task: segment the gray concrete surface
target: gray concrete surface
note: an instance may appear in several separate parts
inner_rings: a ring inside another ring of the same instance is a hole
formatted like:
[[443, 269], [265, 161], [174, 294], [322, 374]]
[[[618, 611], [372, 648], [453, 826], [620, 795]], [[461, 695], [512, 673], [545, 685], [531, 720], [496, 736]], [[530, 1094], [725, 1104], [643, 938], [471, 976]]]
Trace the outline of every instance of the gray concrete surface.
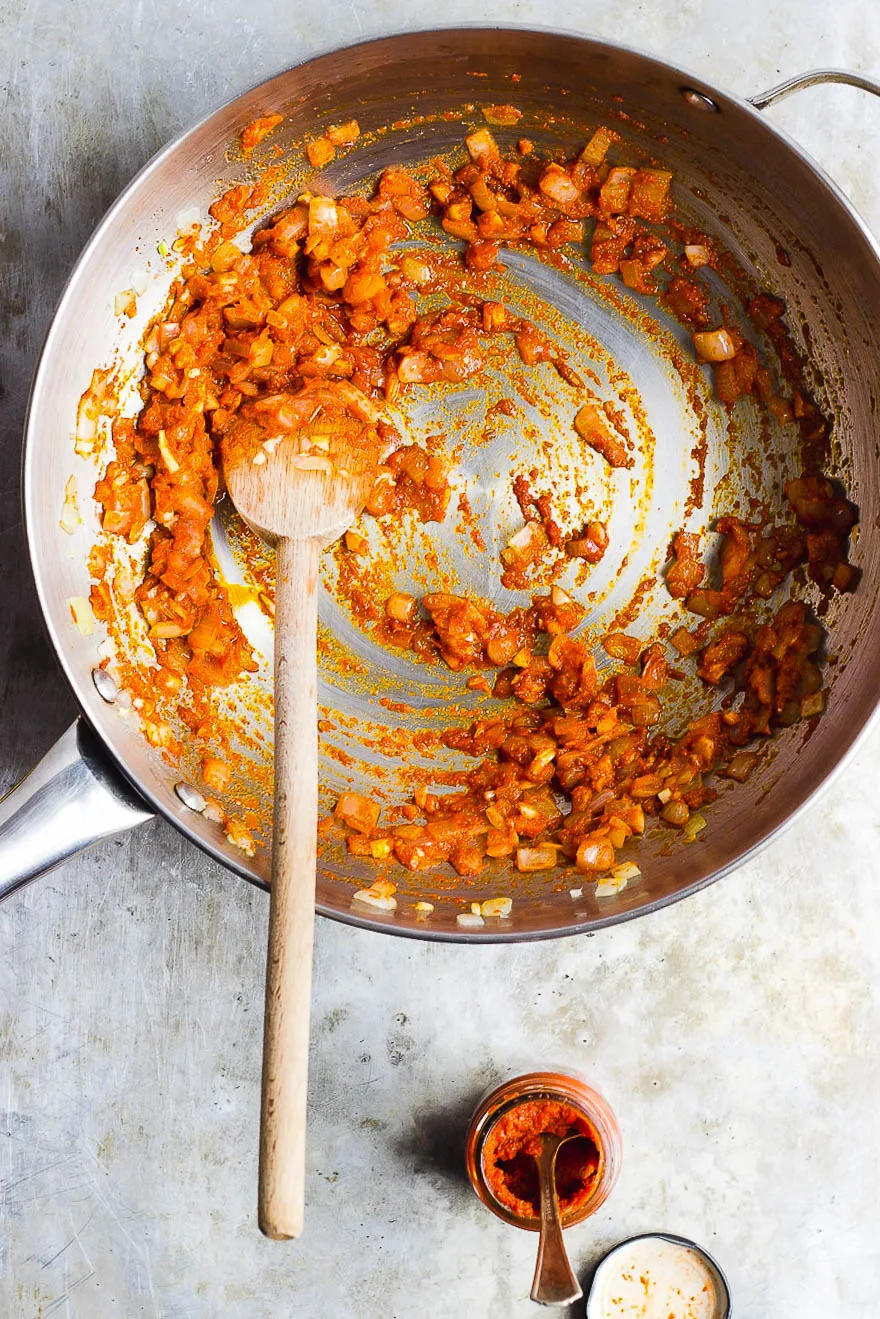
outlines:
[[[569, 1235], [581, 1273], [618, 1237], [656, 1226], [699, 1238], [728, 1268], [739, 1319], [867, 1319], [878, 1311], [880, 892], [879, 733], [823, 799], [761, 858], [718, 886], [645, 922], [551, 945], [469, 950], [404, 943], [321, 922], [317, 939], [307, 1231], [299, 1244], [270, 1245], [255, 1230], [256, 1145], [265, 897], [224, 873], [161, 824], [91, 852], [0, 909], [0, 1312], [4, 1319], [422, 1319], [520, 1319], [537, 1312], [527, 1299], [535, 1242], [495, 1221], [473, 1198], [459, 1171], [461, 1126], [478, 1091], [513, 1068], [552, 1061], [585, 1070], [615, 1106], [625, 1138], [624, 1174], [605, 1210]], [[44, 638], [24, 559], [18, 500], [20, 433], [29, 374], [66, 272], [104, 208], [154, 149], [209, 108], [287, 64], [337, 44], [406, 27], [480, 20], [549, 24], [606, 35], [668, 56], [745, 95], [820, 62], [880, 73], [880, 7], [857, 0], [645, 3], [491, 3], [343, 0], [255, 7], [224, 0], [93, 0], [87, 7], [59, 0], [0, 3], [0, 427], [0, 787], [11, 785], [65, 726], [73, 711]], [[771, 112], [836, 177], [875, 228], [880, 230], [880, 103], [853, 91], [825, 87]]]

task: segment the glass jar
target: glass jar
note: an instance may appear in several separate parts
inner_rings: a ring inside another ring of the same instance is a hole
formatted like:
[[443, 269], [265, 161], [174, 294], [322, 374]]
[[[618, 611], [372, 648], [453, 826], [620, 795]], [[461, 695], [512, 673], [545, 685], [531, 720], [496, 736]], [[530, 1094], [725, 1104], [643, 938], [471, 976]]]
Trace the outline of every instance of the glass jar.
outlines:
[[563, 1227], [571, 1226], [596, 1212], [609, 1196], [619, 1176], [622, 1158], [621, 1134], [616, 1119], [606, 1100], [577, 1075], [547, 1071], [517, 1076], [487, 1093], [481, 1100], [472, 1117], [466, 1139], [465, 1161], [468, 1174], [475, 1191], [486, 1206], [507, 1223], [531, 1231], [540, 1230], [540, 1217], [519, 1214], [500, 1201], [492, 1190], [484, 1163], [485, 1144], [490, 1133], [499, 1120], [519, 1105], [537, 1101], [557, 1102], [572, 1106], [589, 1126], [598, 1155], [598, 1163], [589, 1195], [561, 1217]]

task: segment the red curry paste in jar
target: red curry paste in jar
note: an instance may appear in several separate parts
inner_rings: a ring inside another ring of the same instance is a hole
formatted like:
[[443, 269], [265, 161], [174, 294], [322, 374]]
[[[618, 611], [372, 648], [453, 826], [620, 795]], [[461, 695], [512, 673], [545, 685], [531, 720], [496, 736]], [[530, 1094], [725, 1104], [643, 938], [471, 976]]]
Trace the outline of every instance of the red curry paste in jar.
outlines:
[[489, 1130], [483, 1149], [483, 1169], [488, 1186], [495, 1197], [520, 1217], [538, 1216], [540, 1212], [540, 1188], [536, 1159], [540, 1156], [542, 1145], [541, 1136], [546, 1133], [570, 1137], [558, 1150], [555, 1167], [555, 1185], [562, 1217], [574, 1211], [590, 1197], [599, 1167], [598, 1140], [591, 1125], [578, 1110], [571, 1105], [554, 1099], [525, 1101], [512, 1107]]
[[472, 1185], [484, 1203], [505, 1221], [535, 1231], [539, 1225], [539, 1183], [536, 1159], [544, 1132], [571, 1137], [557, 1152], [555, 1183], [563, 1225], [568, 1226], [594, 1213], [609, 1195], [618, 1177], [621, 1159], [621, 1135], [614, 1116], [605, 1099], [578, 1077], [561, 1073], [532, 1073], [509, 1081], [484, 1097], [473, 1116], [467, 1137], [466, 1162]]

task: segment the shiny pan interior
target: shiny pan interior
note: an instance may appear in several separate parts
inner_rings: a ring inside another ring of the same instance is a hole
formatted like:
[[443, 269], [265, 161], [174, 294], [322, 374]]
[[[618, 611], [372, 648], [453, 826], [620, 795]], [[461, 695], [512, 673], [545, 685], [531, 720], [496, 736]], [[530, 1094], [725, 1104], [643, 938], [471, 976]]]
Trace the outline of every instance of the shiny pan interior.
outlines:
[[[527, 134], [542, 148], [577, 149], [597, 124], [607, 123], [674, 172], [678, 209], [732, 252], [754, 283], [785, 298], [794, 331], [816, 369], [810, 382], [835, 426], [834, 475], [844, 482], [862, 517], [852, 557], [864, 574], [856, 593], [836, 598], [829, 613], [828, 710], [821, 719], [780, 732], [746, 783], [724, 782], [701, 840], [685, 848], [657, 829], [637, 846], [641, 877], [613, 896], [596, 898], [593, 884], [546, 875], [519, 875], [501, 860], [476, 881], [393, 868], [399, 904], [391, 915], [368, 912], [351, 896], [380, 873], [374, 864], [348, 855], [342, 841], [325, 844], [318, 865], [318, 911], [366, 927], [434, 939], [523, 939], [575, 933], [644, 913], [705, 886], [743, 860], [800, 810], [843, 759], [877, 705], [880, 656], [873, 639], [880, 526], [876, 401], [880, 379], [880, 269], [875, 242], [832, 183], [755, 109], [647, 56], [586, 39], [540, 31], [470, 28], [403, 35], [348, 48], [282, 73], [216, 112], [159, 154], [123, 193], [94, 236], [71, 277], [49, 335], [33, 389], [25, 457], [26, 522], [34, 572], [54, 646], [83, 709], [125, 775], [157, 810], [222, 863], [260, 885], [268, 875], [268, 833], [252, 859], [230, 844], [220, 827], [181, 801], [180, 783], [198, 784], [197, 761], [169, 764], [145, 740], [129, 710], [103, 699], [92, 680], [103, 630], [84, 638], [72, 624], [68, 600], [89, 593], [87, 554], [97, 532], [97, 506], [81, 497], [83, 524], [71, 538], [58, 529], [66, 481], [75, 472], [80, 491], [90, 491], [103, 462], [73, 455], [77, 405], [95, 367], [115, 361], [136, 380], [143, 327], [164, 301], [172, 273], [156, 252], [228, 187], [253, 177], [275, 148], [301, 162], [303, 142], [330, 124], [356, 117], [367, 139], [320, 176], [328, 191], [351, 190], [389, 164], [417, 163], [458, 146], [486, 103], [514, 103], [524, 114], [516, 129], [496, 131], [502, 142]], [[510, 298], [545, 319], [573, 356], [606, 353], [628, 376], [639, 395], [644, 436], [637, 499], [610, 485], [598, 493], [612, 511], [615, 552], [592, 580], [587, 626], [598, 638], [647, 572], [659, 574], [690, 488], [697, 428], [694, 399], [670, 364], [677, 346], [690, 353], [684, 329], [632, 295], [623, 311], [605, 293], [519, 252], [506, 253]], [[344, 787], [406, 797], [398, 760], [376, 749], [385, 729], [437, 727], [451, 701], [468, 712], [462, 677], [382, 649], [353, 627], [333, 595], [333, 564], [328, 560], [321, 602], [321, 706], [342, 716], [343, 732], [325, 738], [321, 778], [328, 805]], [[503, 476], [523, 457], [518, 436], [502, 428], [491, 445], [466, 450], [462, 465], [491, 552], [515, 526]], [[707, 376], [699, 407], [707, 418], [705, 524], [712, 520], [714, 483], [725, 471], [735, 510], [764, 480], [760, 461], [738, 464], [723, 411], [712, 399]], [[248, 776], [247, 757], [271, 764], [270, 631], [257, 617], [248, 626], [263, 665], [234, 711], [251, 739], [238, 773]], [[508, 608], [520, 599], [500, 588], [496, 562], [465, 548], [449, 528], [438, 532], [453, 581]], [[456, 924], [464, 901], [510, 894], [511, 916], [471, 930]], [[657, 579], [631, 630], [646, 639], [679, 609]], [[564, 489], [572, 445], [555, 412], [552, 388], [535, 422], [557, 444], [559, 489]], [[238, 132], [255, 116], [282, 113], [285, 121], [249, 160], [234, 149]], [[482, 385], [470, 384], [442, 400], [447, 426], [461, 429], [480, 412]], [[415, 540], [400, 557], [399, 588], [425, 591], [427, 567]], [[238, 573], [222, 505], [215, 520], [217, 554], [231, 580]], [[265, 821], [271, 818], [268, 772], [249, 775]], [[676, 718], [708, 709], [706, 692], [684, 690]], [[139, 291], [135, 319], [119, 318], [116, 295], [134, 285]], [[742, 446], [756, 445], [747, 408], [735, 423]], [[296, 193], [308, 169], [304, 162], [288, 174], [285, 187]], [[435, 904], [427, 921], [413, 910], [419, 898]], [[684, 93], [689, 88], [711, 96], [715, 109]], [[433, 421], [413, 407], [413, 427]], [[657, 328], [645, 333], [642, 309]]]

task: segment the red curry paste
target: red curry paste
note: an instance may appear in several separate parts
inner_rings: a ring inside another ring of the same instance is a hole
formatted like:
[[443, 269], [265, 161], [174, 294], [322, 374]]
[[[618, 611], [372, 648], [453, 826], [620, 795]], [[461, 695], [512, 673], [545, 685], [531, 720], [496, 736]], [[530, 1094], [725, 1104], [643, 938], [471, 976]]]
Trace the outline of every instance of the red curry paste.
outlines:
[[599, 1167], [599, 1139], [591, 1123], [572, 1105], [556, 1100], [532, 1100], [515, 1105], [496, 1122], [487, 1135], [483, 1149], [483, 1169], [486, 1181], [492, 1193], [499, 1202], [520, 1217], [538, 1217], [540, 1212], [540, 1190], [536, 1158], [541, 1154], [541, 1134], [570, 1135], [574, 1137], [559, 1148], [555, 1168], [555, 1184], [561, 1214], [563, 1218], [579, 1210], [594, 1191]]

